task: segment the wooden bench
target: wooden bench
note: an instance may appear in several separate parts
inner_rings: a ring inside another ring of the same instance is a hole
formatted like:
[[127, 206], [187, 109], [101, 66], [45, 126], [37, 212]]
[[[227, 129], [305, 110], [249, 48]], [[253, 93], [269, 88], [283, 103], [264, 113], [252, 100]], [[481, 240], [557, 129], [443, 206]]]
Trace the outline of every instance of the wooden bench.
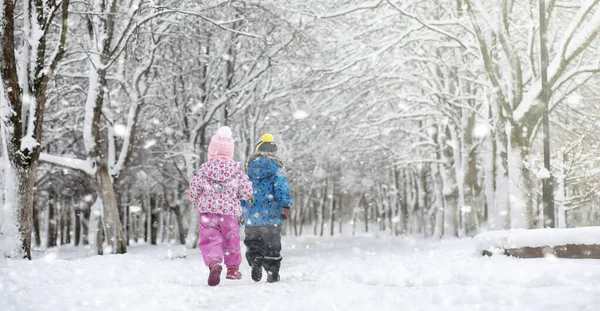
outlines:
[[487, 256], [498, 254], [521, 258], [539, 258], [550, 257], [581, 259], [600, 259], [600, 227], [586, 227], [582, 228], [540, 229], [521, 229], [506, 231], [493, 231], [487, 232], [477, 235], [474, 239], [477, 251], [482, 255]]

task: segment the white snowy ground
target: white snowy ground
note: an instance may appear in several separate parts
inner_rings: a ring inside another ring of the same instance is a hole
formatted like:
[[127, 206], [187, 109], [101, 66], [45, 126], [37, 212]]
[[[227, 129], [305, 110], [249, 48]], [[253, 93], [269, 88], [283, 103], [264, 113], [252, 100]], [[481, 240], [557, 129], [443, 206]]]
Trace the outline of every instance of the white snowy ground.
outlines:
[[312, 237], [296, 238], [284, 237], [284, 260], [282, 270], [282, 282], [278, 284], [254, 283], [249, 277], [249, 268], [243, 263], [244, 280], [238, 281], [223, 280], [220, 286], [211, 288], [206, 285], [207, 269], [203, 266], [199, 250], [187, 250], [187, 257], [169, 259], [185, 252], [180, 246], [164, 246], [132, 245], [128, 255], [89, 256], [87, 249], [69, 247], [47, 252], [37, 252], [33, 261], [0, 260], [0, 310], [286, 310], [512, 310], [600, 310], [600, 260], [529, 259], [525, 260], [500, 256], [482, 257], [476, 254], [474, 243], [470, 239], [436, 242], [432, 241], [370, 236], [319, 238]]

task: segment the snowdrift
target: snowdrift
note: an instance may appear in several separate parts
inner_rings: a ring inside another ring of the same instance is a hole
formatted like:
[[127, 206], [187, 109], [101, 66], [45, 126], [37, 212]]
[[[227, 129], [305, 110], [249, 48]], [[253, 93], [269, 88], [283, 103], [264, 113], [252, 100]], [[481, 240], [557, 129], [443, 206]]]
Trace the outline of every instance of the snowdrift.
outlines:
[[591, 258], [600, 259], [600, 227], [584, 227], [582, 228], [540, 229], [515, 229], [508, 231], [494, 231], [482, 233], [474, 237], [477, 253], [488, 256], [495, 254], [500, 254], [522, 258], [537, 258], [549, 256], [553, 256], [561, 258]]

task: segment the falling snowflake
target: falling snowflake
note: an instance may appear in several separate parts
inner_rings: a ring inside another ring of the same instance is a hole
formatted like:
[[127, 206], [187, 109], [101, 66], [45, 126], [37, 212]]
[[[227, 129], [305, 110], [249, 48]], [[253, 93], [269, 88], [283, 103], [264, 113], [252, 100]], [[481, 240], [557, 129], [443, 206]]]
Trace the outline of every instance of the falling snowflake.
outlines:
[[144, 148], [145, 149], [147, 149], [153, 146], [157, 143], [156, 140], [152, 139], [150, 140], [149, 140], [145, 143]]
[[125, 137], [127, 134], [127, 128], [125, 125], [121, 124], [116, 124], [113, 126], [113, 130], [116, 136], [121, 137]]
[[293, 118], [298, 120], [307, 118], [309, 116], [308, 112], [302, 110], [298, 110], [293, 113]]
[[489, 134], [490, 130], [487, 124], [483, 123], [477, 123], [474, 128], [473, 133], [476, 137], [481, 138], [485, 137]]

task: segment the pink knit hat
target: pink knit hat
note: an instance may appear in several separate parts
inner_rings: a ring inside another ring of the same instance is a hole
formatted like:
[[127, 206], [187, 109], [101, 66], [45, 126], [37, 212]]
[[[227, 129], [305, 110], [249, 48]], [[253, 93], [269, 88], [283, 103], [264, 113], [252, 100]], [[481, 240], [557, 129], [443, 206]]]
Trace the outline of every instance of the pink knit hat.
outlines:
[[217, 134], [213, 136], [209, 145], [208, 150], [208, 160], [211, 160], [215, 158], [227, 158], [232, 159], [234, 154], [234, 141], [232, 137], [232, 132], [230, 128], [226, 126], [218, 128]]

